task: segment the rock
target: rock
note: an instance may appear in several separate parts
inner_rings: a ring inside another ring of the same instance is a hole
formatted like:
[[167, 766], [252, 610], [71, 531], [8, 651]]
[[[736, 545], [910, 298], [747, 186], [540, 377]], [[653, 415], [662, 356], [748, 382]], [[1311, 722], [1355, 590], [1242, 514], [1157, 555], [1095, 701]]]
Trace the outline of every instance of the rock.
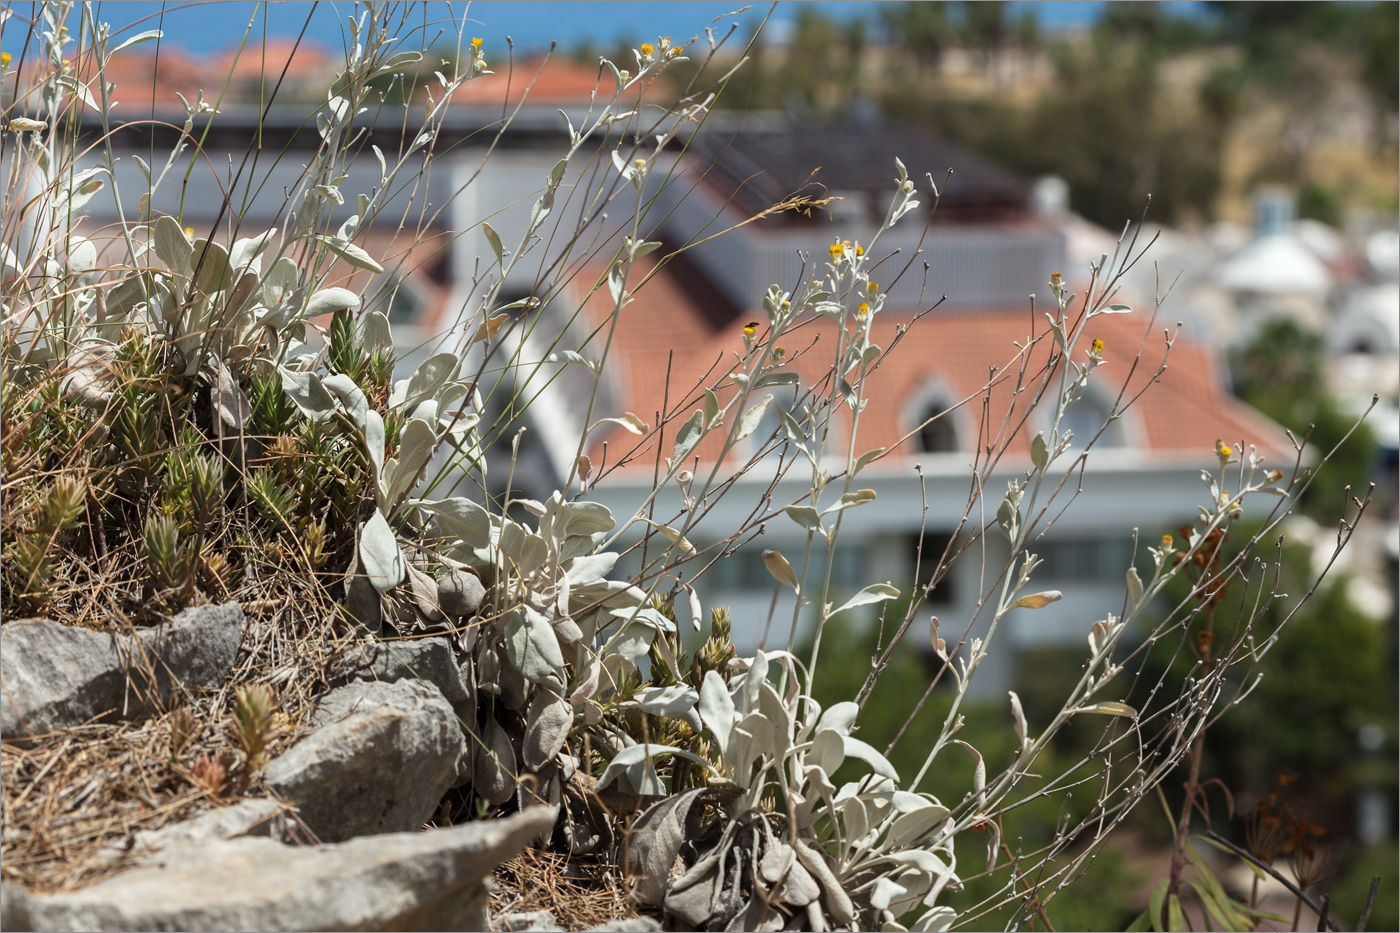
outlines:
[[551, 827], [556, 814], [549, 808], [537, 808], [499, 820], [479, 822], [423, 833], [397, 833], [350, 841], [338, 845], [288, 846], [269, 839], [246, 838], [179, 845], [129, 871], [75, 892], [36, 896], [4, 886], [4, 929], [61, 930], [487, 930], [487, 882], [495, 867], [520, 852], [531, 838]]
[[36, 736], [97, 719], [131, 718], [167, 705], [177, 683], [183, 689], [221, 686], [235, 662], [244, 623], [243, 611], [236, 603], [186, 609], [168, 623], [138, 632], [136, 636], [98, 632], [44, 620], [11, 621], [0, 628], [0, 678], [5, 688], [0, 704], [0, 730], [7, 739]]
[[451, 705], [455, 713], [465, 721], [475, 720], [475, 706], [467, 690], [451, 645], [446, 637], [378, 641], [358, 646], [346, 659], [352, 666], [349, 673], [351, 679], [390, 683], [408, 679], [424, 681], [436, 686]]
[[585, 933], [659, 933], [661, 926], [654, 918], [638, 916], [613, 921], [591, 929]]
[[420, 830], [456, 779], [466, 741], [449, 704], [435, 686], [411, 679], [393, 683], [363, 682], [339, 688], [323, 696], [311, 720], [316, 730], [267, 765], [263, 778], [271, 791], [296, 807], [300, 822], [323, 842], [336, 842], [362, 835]]
[[213, 809], [191, 819], [155, 830], [138, 832], [135, 838], [136, 851], [156, 851], [183, 844], [248, 836], [267, 836], [285, 842], [293, 838], [285, 820], [279, 817], [288, 808], [276, 801], [264, 798], [243, 800], [230, 806]]
[[547, 910], [515, 912], [498, 915], [492, 924], [491, 929], [500, 933], [564, 933], [564, 928], [560, 926], [553, 913]]

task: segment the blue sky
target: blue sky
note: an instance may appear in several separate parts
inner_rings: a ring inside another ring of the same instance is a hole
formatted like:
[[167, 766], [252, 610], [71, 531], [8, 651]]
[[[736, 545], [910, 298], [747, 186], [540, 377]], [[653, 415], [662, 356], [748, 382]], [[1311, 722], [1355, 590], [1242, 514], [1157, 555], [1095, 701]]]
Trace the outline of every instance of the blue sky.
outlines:
[[[565, 50], [586, 41], [603, 47], [625, 38], [637, 43], [668, 34], [678, 41], [699, 33], [719, 16], [723, 24], [738, 22], [746, 33], [756, 27], [771, 4], [759, 2], [750, 4], [746, 13], [744, 0], [635, 0], [577, 0], [568, 3], [555, 0], [477, 0], [469, 4], [436, 1], [422, 4], [417, 22], [445, 23], [449, 15], [466, 18], [466, 33], [484, 38], [489, 48], [501, 49], [509, 35], [521, 50], [542, 48], [555, 38]], [[163, 8], [166, 39], [196, 54], [236, 46], [258, 11], [249, 42], [260, 39], [265, 11], [268, 34], [295, 37], [314, 7], [311, 2], [279, 2], [256, 4], [250, 0], [190, 3], [147, 0], [108, 0], [99, 4], [99, 17], [119, 28], [144, 20], [134, 31], [154, 28]], [[1019, 1], [1008, 4], [1016, 9], [1031, 8], [1048, 31], [1091, 23], [1105, 3], [1080, 0], [1037, 2]], [[835, 19], [876, 18], [877, 4], [855, 0], [786, 0], [772, 13], [775, 22], [792, 21], [802, 7], [815, 7]], [[352, 12], [352, 4], [325, 0], [315, 5], [307, 37], [326, 46], [340, 47], [343, 20]], [[4, 40], [5, 51], [17, 52], [25, 31], [23, 24], [12, 20]], [[1179, 12], [1197, 11], [1201, 4], [1176, 0], [1167, 4]], [[29, 3], [14, 3], [17, 16], [28, 16]]]

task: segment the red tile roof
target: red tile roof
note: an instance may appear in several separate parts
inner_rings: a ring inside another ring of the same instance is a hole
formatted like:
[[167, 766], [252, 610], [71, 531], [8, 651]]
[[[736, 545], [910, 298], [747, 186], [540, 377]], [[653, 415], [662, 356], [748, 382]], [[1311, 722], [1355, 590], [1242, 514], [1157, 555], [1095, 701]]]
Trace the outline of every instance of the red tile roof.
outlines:
[[[1151, 325], [1145, 312], [1095, 317], [1083, 340], [1103, 339], [1105, 363], [1093, 373], [1093, 387], [1109, 403], [1126, 383], [1124, 402], [1146, 389], [1123, 417], [1129, 443], [1158, 463], [1211, 463], [1215, 439], [1252, 444], [1277, 467], [1293, 460], [1283, 429], [1231, 396], [1223, 385], [1220, 362], [1210, 347], [1178, 336], [1162, 373], [1156, 376], [1166, 348], [1164, 320]], [[911, 315], [886, 309], [872, 325], [872, 342], [891, 350], [867, 380], [866, 395], [872, 401], [861, 418], [859, 448], [900, 446], [898, 452], [912, 458], [917, 452], [914, 440], [899, 441], [917, 425], [905, 410], [932, 382], [959, 401], [970, 397], [961, 423], [974, 427], [981, 418], [982, 400], [990, 366], [997, 366], [1000, 379], [992, 389], [987, 408], [993, 433], [1012, 402], [1018, 347], [1033, 332], [1046, 335], [1031, 352], [1028, 384], [1048, 359], [1051, 345], [1044, 316], [1023, 309], [932, 313], [910, 326]], [[660, 445], [668, 454], [675, 428], [701, 403], [699, 390], [735, 364], [734, 351], [743, 351], [743, 320], [766, 320], [758, 309], [715, 332], [704, 324], [703, 312], [664, 270], [653, 278], [623, 312], [614, 345], [614, 369], [622, 374], [624, 407], [653, 425], [669, 383], [669, 407], [681, 413]], [[783, 342], [794, 368], [807, 386], [824, 376], [836, 333], [836, 323], [823, 317], [807, 320]], [[614, 462], [637, 441], [620, 431], [595, 435], [592, 452], [596, 463], [603, 439], [609, 440], [609, 462]], [[1016, 461], [1028, 458], [1030, 437], [1044, 425], [1033, 420], [1012, 436], [1007, 452]], [[596, 324], [612, 306], [605, 289], [591, 297], [585, 309]], [[703, 460], [717, 455], [719, 439], [708, 439], [697, 451]], [[1023, 392], [1015, 408], [1017, 424], [1032, 392]], [[850, 412], [842, 405], [839, 417], [847, 422]], [[722, 402], [733, 396], [733, 388], [721, 394]], [[585, 278], [591, 279], [602, 271], [593, 268]], [[896, 332], [908, 328], [896, 345]], [[1141, 362], [1132, 366], [1141, 346]], [[653, 267], [644, 259], [642, 273]], [[1075, 354], [1083, 363], [1085, 348]]]

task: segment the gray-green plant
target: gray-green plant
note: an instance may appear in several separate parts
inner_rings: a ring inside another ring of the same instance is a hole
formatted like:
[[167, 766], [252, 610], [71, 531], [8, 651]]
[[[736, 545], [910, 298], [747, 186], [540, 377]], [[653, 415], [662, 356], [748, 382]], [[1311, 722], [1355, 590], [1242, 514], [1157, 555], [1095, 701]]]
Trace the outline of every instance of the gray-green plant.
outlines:
[[[1041, 730], [1033, 730], [1014, 691], [1008, 698], [1018, 744], [1013, 760], [989, 769], [958, 710], [1010, 612], [1043, 608], [1060, 594], [1036, 589], [1036, 546], [1093, 446], [1060, 427], [1103, 359], [1085, 328], [1098, 315], [1132, 313], [1113, 299], [1119, 275], [1140, 256], [1132, 242], [1095, 265], [1082, 300], [1052, 276], [1056, 306], [1003, 369], [1023, 397], [1054, 412], [1003, 496], [988, 489], [1014, 429], [989, 439], [960, 528], [969, 544], [940, 558], [935, 580], [962, 554], [1000, 533], [1010, 551], [980, 599], [992, 622], [977, 638], [932, 618], [928, 637], [957, 696], [918, 773], [905, 777], [858, 734], [863, 703], [921, 611], [926, 592], [908, 593], [859, 694], [825, 708], [813, 698], [823, 628], [848, 610], [882, 611], [903, 595], [890, 581], [871, 583], [840, 604], [827, 601], [844, 514], [875, 499], [857, 480], [886, 451], [857, 445], [869, 377], [891, 351], [870, 340], [886, 297], [871, 277], [885, 232], [939, 195], [895, 162], [889, 210], [868, 244], [838, 238], [791, 290], [775, 283], [760, 299], [768, 330], [747, 334], [731, 365], [648, 424], [632, 412], [606, 410], [599, 390], [623, 312], [664, 254], [648, 236], [657, 186], [674, 183], [669, 147], [702, 124], [727, 76], [656, 114], [627, 103], [640, 86], [707, 43], [645, 45], [634, 51], [635, 74], [603, 59], [604, 83], [579, 126], [564, 114], [559, 157], [519, 231], [482, 217], [473, 228], [491, 249], [450, 340], [397, 380], [390, 322], [365, 296], [332, 283], [346, 268], [379, 274], [385, 267], [361, 244], [392, 193], [442, 159], [436, 147], [452, 93], [489, 69], [481, 44], [462, 39], [394, 159], [371, 145], [379, 181], [340, 225], [329, 220], [376, 94], [422, 55], [397, 40], [393, 8], [372, 6], [348, 20], [347, 63], [314, 116], [319, 143], [275, 230], [198, 236], [149, 205], [216, 108], [198, 96], [163, 169], [140, 163], [148, 188], [130, 217], [116, 188], [106, 63], [153, 32], [117, 44], [85, 3], [77, 45], [97, 66], [96, 90], [82, 83], [65, 56], [70, 3], [43, 4], [42, 66], [9, 113], [7, 204], [25, 203], [27, 235], [4, 246], [4, 422], [6, 607], [62, 609], [53, 581], [85, 553], [138, 554], [145, 584], [137, 606], [166, 610], [187, 602], [196, 588], [262, 587], [278, 573], [305, 582], [360, 636], [450, 635], [473, 703], [462, 724], [472, 743], [471, 793], [487, 808], [553, 805], [573, 852], [608, 852], [630, 873], [635, 898], [697, 928], [946, 929], [961, 919], [943, 896], [961, 885], [954, 845], [969, 832], [987, 832], [989, 871], [1003, 849], [998, 820], [1057, 733], [1080, 716], [1110, 717], [1094, 756], [1102, 789], [1093, 812], [1017, 863], [1001, 897], [1018, 898], [1034, 870], [1042, 900], [1075, 877], [1093, 847], [1066, 856], [1073, 841], [1099, 840], [1180, 761], [1201, 729], [1247, 691], [1227, 695], [1226, 668], [1257, 665], [1268, 649], [1244, 618], [1203, 678], [1158, 683], [1150, 707], [1129, 707], [1124, 674], [1143, 646], [1184, 632], [1193, 609], [1185, 602], [1144, 634], [1144, 612], [1211, 536], [1262, 494], [1280, 497], [1254, 544], [1278, 523], [1291, 489], [1246, 446], [1220, 445], [1201, 515], [1184, 542], [1151, 547], [1148, 579], [1125, 567], [1125, 611], [1086, 625], [1088, 650], [1081, 678]], [[687, 656], [674, 605], [683, 599], [697, 630], [705, 614], [694, 579], [769, 521], [793, 521], [806, 535], [801, 555], [764, 554], [768, 569], [796, 595], [786, 646], [737, 657], [725, 611], [713, 609], [711, 640]], [[440, 486], [487, 486], [488, 452], [520, 443], [516, 423], [484, 419], [499, 392], [517, 414], [561, 367], [581, 367], [592, 381], [569, 474], [548, 497], [437, 495]], [[610, 310], [586, 346], [540, 320], [579, 266], [559, 263], [530, 299], [503, 301], [502, 284], [551, 238], [581, 255], [604, 257]], [[633, 514], [617, 516], [589, 496], [610, 474], [589, 457], [598, 430], [622, 430], [657, 456], [656, 484]], [[833, 330], [825, 378], [802, 388], [783, 346], [814, 319]], [[773, 474], [746, 522], [714, 532], [702, 524], [712, 504], [761, 467]], [[115, 259], [79, 233], [79, 209], [110, 182], [121, 221]], [[263, 749], [272, 695], [249, 687], [236, 697], [237, 733], [251, 772]], [[552, 225], [570, 168], [593, 152], [604, 169], [568, 192], [584, 204], [573, 229]], [[919, 787], [953, 756], [974, 766], [963, 799], [943, 801]], [[74, 96], [101, 116], [100, 164], [80, 170]], [[1242, 556], [1223, 570], [1272, 601], [1266, 572]], [[775, 503], [771, 489], [794, 468], [807, 473], [803, 495]], [[217, 794], [228, 767], [209, 758], [195, 767]], [[795, 653], [804, 615], [816, 633], [807, 658]], [[615, 233], [593, 239], [607, 209], [626, 218]], [[619, 559], [630, 550], [645, 556], [635, 574], [619, 574]], [[771, 409], [781, 425], [770, 437], [755, 436]], [[629, 823], [600, 801], [632, 801]], [[707, 30], [709, 64], [723, 41]], [[820, 206], [798, 197], [772, 210]], [[1037, 793], [1066, 793], [1054, 776]], [[1115, 418], [1135, 399], [1120, 392]]]

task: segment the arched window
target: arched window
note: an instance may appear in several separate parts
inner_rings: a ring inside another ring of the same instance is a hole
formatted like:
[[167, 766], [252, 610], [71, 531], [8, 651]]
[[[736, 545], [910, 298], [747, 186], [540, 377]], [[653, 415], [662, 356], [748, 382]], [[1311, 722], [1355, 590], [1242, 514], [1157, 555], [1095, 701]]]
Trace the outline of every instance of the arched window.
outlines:
[[1111, 406], [1101, 395], [1091, 390], [1069, 405], [1061, 419], [1060, 431], [1073, 431], [1073, 446], [1080, 450], [1103, 428], [1103, 432], [1095, 444], [1096, 448], [1125, 446], [1126, 442], [1121, 420], [1116, 420], [1105, 425], [1111, 413]]
[[929, 381], [923, 388], [912, 395], [906, 405], [902, 418], [905, 432], [913, 432], [910, 441], [917, 453], [939, 454], [956, 453], [963, 449], [960, 413], [954, 407], [953, 396], [939, 381]]
[[954, 419], [954, 413], [938, 402], [925, 404], [920, 417], [920, 427], [916, 436], [918, 451], [926, 453], [952, 453], [960, 450]]

